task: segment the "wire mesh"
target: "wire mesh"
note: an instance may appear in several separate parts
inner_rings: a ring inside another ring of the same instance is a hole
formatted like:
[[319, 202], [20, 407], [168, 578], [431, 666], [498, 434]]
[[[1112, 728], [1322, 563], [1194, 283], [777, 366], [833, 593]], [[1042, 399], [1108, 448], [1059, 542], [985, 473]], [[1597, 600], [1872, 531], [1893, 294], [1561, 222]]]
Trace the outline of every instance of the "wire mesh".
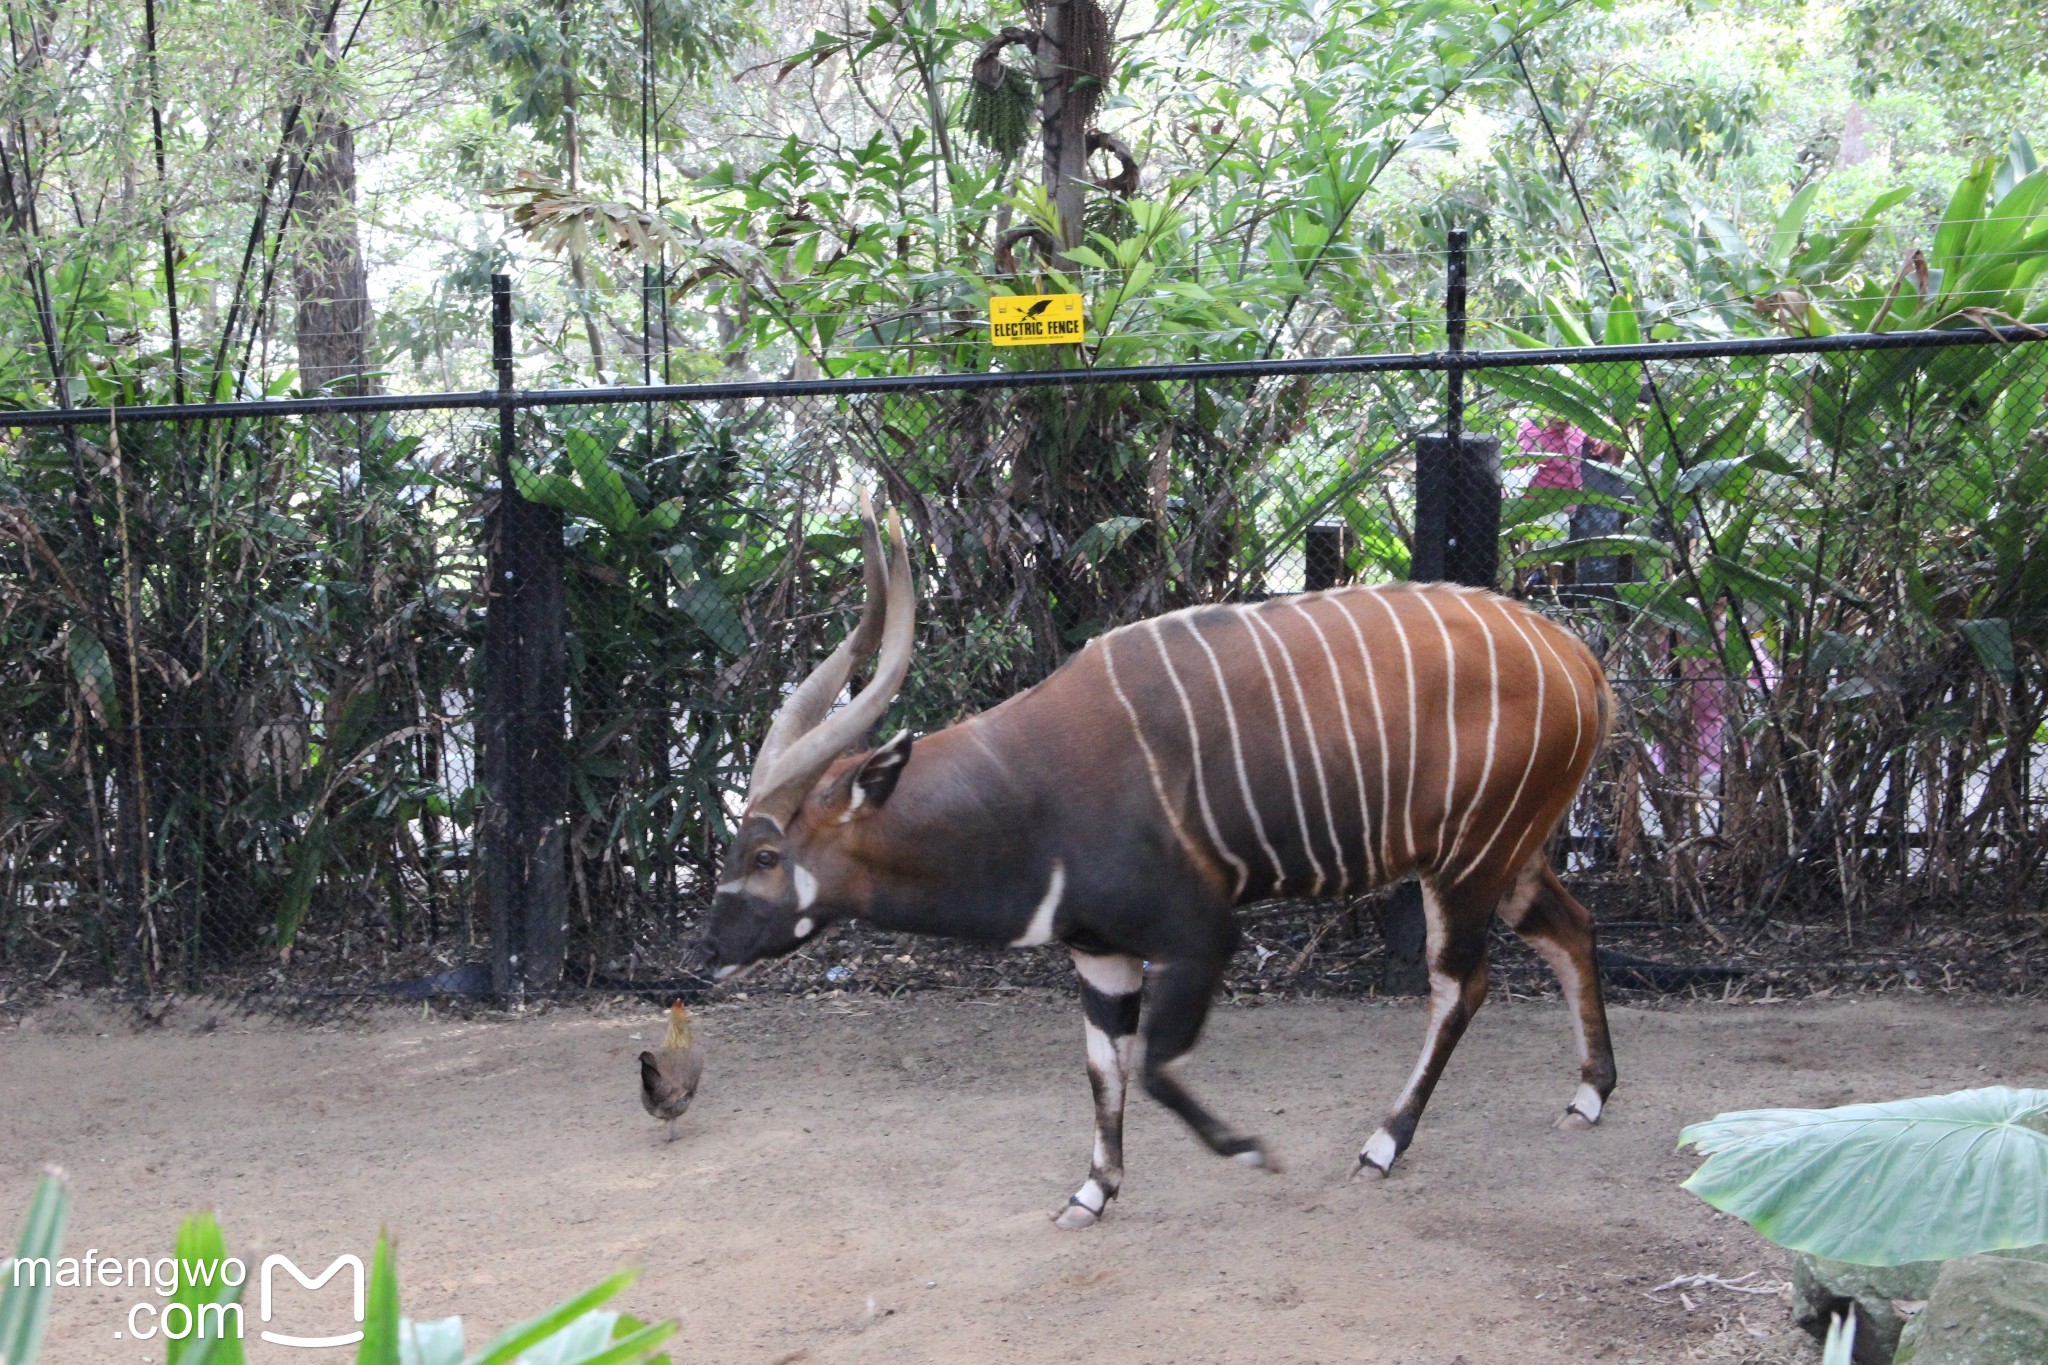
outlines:
[[757, 740], [789, 684], [841, 636], [858, 610], [854, 485], [875, 483], [913, 526], [922, 596], [917, 664], [889, 722], [929, 730], [1014, 695], [1102, 630], [1184, 605], [1407, 577], [1451, 538], [1478, 535], [1497, 586], [1571, 622], [1605, 657], [1625, 713], [1564, 838], [1569, 859], [1636, 879], [1659, 904], [1703, 915], [1865, 914], [1874, 905], [2038, 904], [2048, 509], [2048, 342], [1981, 343], [1722, 356], [1640, 347], [1628, 359], [1488, 356], [1465, 374], [1464, 432], [1485, 477], [1461, 479], [1437, 529], [1418, 526], [1417, 488], [1443, 453], [1444, 358], [1344, 369], [1283, 365], [1015, 379], [1004, 388], [923, 378], [887, 384], [510, 397], [512, 498], [498, 487], [500, 413], [490, 395], [431, 395], [414, 411], [248, 409], [10, 428], [0, 458], [0, 709], [0, 959], [14, 971], [161, 987], [274, 980], [333, 986], [455, 969], [514, 932], [498, 867], [558, 911], [559, 938], [520, 944], [546, 976], [594, 986], [657, 975], [674, 962], [707, 894]]

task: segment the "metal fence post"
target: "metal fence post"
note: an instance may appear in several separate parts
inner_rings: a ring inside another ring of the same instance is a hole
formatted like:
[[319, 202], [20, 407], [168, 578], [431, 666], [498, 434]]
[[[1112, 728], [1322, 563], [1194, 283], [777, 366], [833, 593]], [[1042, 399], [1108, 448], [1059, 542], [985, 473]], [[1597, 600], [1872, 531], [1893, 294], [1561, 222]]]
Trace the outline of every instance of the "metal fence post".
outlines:
[[545, 991], [558, 983], [565, 959], [567, 908], [564, 820], [567, 802], [564, 725], [566, 690], [562, 518], [560, 510], [525, 500], [516, 482], [510, 280], [504, 275], [492, 276], [494, 359], [498, 383], [497, 506], [490, 527], [482, 736], [483, 805], [480, 822], [485, 891], [492, 933], [492, 987], [499, 998], [517, 1007], [529, 988]]
[[1346, 522], [1313, 524], [1307, 528], [1304, 541], [1304, 568], [1303, 591], [1310, 592], [1325, 590], [1349, 581], [1348, 557], [1352, 546], [1351, 528]]
[[[1458, 360], [1466, 351], [1467, 231], [1455, 228], [1448, 233], [1446, 311], [1448, 364], [1445, 435], [1417, 437], [1415, 528], [1410, 578], [1416, 581], [1445, 581], [1489, 588], [1499, 587], [1498, 543], [1501, 514], [1500, 443], [1495, 438], [1467, 436], [1464, 431], [1464, 371]], [[1426, 930], [1419, 883], [1411, 881], [1396, 887], [1383, 923], [1389, 962], [1384, 984], [1390, 992], [1419, 993], [1427, 989]]]

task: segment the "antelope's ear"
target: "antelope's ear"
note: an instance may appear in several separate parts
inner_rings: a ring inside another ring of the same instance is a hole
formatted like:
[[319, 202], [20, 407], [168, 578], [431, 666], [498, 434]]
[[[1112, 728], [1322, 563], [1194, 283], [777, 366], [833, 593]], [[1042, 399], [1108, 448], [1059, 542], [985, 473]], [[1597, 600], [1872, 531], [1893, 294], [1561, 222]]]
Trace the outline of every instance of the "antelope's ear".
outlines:
[[889, 799], [910, 756], [912, 741], [910, 733], [905, 729], [868, 755], [848, 772], [844, 792], [834, 793], [835, 802], [844, 801], [838, 819], [843, 823], [861, 817], [881, 807]]

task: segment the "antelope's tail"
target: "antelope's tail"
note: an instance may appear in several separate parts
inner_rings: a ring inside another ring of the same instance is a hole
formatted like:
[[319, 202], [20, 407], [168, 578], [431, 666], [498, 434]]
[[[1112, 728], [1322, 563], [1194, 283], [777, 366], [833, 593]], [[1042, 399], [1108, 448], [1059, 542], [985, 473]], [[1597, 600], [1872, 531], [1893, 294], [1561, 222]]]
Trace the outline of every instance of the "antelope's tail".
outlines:
[[1596, 741], [1596, 759], [1612, 741], [1616, 711], [1616, 701], [1604, 669], [1596, 657], [1594, 661], [1595, 675], [1598, 682], [1596, 697], [1597, 728]]

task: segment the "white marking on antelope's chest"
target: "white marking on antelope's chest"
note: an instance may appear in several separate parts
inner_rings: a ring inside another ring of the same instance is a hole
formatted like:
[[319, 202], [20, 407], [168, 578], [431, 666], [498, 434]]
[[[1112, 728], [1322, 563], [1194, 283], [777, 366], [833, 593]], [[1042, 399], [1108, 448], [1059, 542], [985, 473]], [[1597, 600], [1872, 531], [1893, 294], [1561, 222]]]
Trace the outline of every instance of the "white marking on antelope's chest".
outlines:
[[815, 901], [818, 894], [818, 883], [815, 875], [805, 868], [799, 865], [794, 867], [792, 876], [797, 895], [797, 906], [799, 910], [807, 910]]
[[1052, 941], [1054, 918], [1063, 896], [1065, 879], [1063, 862], [1056, 859], [1048, 886], [1023, 934], [1011, 942], [1011, 947], [1025, 947], [1041, 945]]

